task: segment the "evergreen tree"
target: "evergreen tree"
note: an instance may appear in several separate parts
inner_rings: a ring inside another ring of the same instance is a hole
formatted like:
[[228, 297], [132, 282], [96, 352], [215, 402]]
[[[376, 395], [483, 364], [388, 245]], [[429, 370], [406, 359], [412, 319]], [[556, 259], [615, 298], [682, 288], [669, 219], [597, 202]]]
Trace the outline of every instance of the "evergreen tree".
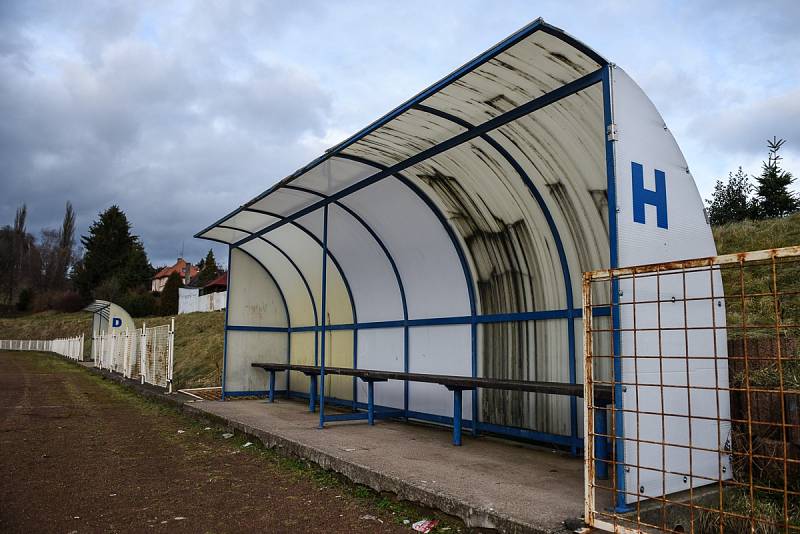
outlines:
[[774, 138], [767, 141], [769, 151], [768, 160], [762, 163], [762, 172], [760, 176], [755, 177], [758, 183], [756, 187], [757, 209], [758, 218], [768, 218], [783, 217], [800, 209], [800, 201], [788, 188], [794, 181], [792, 174], [779, 166], [782, 158], [778, 153], [786, 140]]
[[201, 287], [218, 277], [220, 273], [220, 269], [215, 259], [213, 252], [210, 248], [205, 258], [198, 263], [198, 267], [200, 270], [198, 277], [198, 285]]
[[76, 286], [83, 295], [87, 296], [92, 294], [95, 288], [105, 281], [116, 278], [120, 292], [146, 286], [153, 272], [141, 242], [137, 236], [131, 234], [131, 227], [126, 216], [118, 206], [114, 205], [101, 213], [98, 220], [90, 226], [88, 235], [80, 237], [85, 253], [81, 262], [76, 265], [74, 278]]
[[179, 295], [179, 289], [182, 285], [181, 278], [178, 273], [173, 272], [169, 277], [160, 296], [160, 315], [165, 316], [174, 315], [178, 313]]
[[717, 180], [711, 200], [707, 200], [709, 219], [710, 224], [715, 226], [743, 220], [752, 216], [753, 202], [750, 198], [753, 187], [749, 182], [747, 174], [746, 175], [740, 166], [736, 173], [730, 173], [726, 184], [721, 180]]

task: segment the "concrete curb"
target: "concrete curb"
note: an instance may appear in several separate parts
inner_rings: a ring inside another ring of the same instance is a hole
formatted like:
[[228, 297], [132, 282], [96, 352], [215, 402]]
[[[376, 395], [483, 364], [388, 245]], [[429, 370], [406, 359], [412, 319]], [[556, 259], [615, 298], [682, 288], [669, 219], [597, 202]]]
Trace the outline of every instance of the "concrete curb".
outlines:
[[341, 474], [351, 481], [368, 487], [378, 492], [389, 492], [405, 500], [438, 510], [461, 519], [467, 527], [492, 529], [513, 534], [552, 534], [573, 532], [565, 527], [554, 530], [545, 529], [498, 513], [492, 509], [476, 508], [465, 501], [451, 495], [438, 492], [430, 488], [413, 484], [407, 480], [375, 471], [363, 465], [337, 457], [307, 444], [288, 439], [263, 429], [258, 428], [205, 411], [196, 405], [211, 401], [201, 401], [180, 393], [166, 394], [159, 388], [128, 379], [117, 374], [89, 366], [84, 362], [72, 362], [80, 367], [135, 392], [148, 399], [175, 407], [184, 414], [196, 420], [214, 423], [239, 432], [251, 439], [260, 441], [265, 447], [276, 450], [282, 455], [306, 460]]

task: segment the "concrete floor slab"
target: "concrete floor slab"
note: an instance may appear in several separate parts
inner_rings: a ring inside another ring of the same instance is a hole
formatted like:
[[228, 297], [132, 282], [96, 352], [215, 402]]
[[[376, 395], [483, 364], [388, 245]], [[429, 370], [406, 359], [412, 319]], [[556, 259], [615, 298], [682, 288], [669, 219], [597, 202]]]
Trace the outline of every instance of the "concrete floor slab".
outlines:
[[231, 427], [258, 437], [268, 446], [282, 448], [285, 453], [308, 459], [379, 491], [389, 491], [405, 499], [443, 510], [464, 520], [468, 526], [495, 528], [510, 532], [565, 532], [564, 520], [572, 524], [583, 513], [583, 461], [566, 453], [489, 437], [473, 438], [465, 435], [463, 447], [453, 447], [448, 429], [418, 424], [380, 420], [371, 428], [364, 422], [330, 423], [323, 430], [318, 429], [318, 415], [307, 412], [307, 404], [297, 401], [281, 399], [270, 405], [261, 400], [224, 401], [198, 401], [185, 404], [183, 410], [223, 420]]

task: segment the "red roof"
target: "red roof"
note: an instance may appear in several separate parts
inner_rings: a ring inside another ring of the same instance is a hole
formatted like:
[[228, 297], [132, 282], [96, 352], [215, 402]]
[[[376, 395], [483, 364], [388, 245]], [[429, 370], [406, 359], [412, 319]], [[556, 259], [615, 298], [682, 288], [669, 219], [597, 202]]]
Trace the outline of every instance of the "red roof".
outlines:
[[[152, 279], [157, 279], [169, 277], [173, 273], [177, 273], [183, 279], [186, 273], [186, 268], [188, 264], [183, 258], [179, 258], [174, 266], [162, 268]], [[189, 271], [189, 278], [193, 277], [199, 273], [197, 266], [191, 265]]]
[[227, 287], [227, 271], [203, 286], [203, 288], [207, 288], [213, 286], [218, 286]]

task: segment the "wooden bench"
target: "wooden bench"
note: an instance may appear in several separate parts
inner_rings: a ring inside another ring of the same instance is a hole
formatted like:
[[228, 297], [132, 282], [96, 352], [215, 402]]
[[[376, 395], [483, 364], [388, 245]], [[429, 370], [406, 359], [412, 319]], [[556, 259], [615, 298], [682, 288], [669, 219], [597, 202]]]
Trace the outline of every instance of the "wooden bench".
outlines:
[[[374, 403], [374, 383], [395, 380], [434, 383], [442, 385], [452, 392], [454, 397], [453, 434], [452, 444], [460, 447], [462, 440], [462, 391], [480, 388], [529, 392], [582, 398], [584, 393], [583, 385], [569, 383], [511, 380], [414, 373], [333, 367], [325, 366], [324, 374], [340, 375], [357, 377], [367, 383], [368, 387], [367, 413], [339, 414], [324, 417], [326, 421], [366, 419], [373, 426], [375, 417], [393, 417], [403, 415], [403, 410], [384, 410], [376, 413]], [[324, 372], [319, 366], [273, 363], [251, 363], [252, 367], [260, 368], [269, 373], [269, 401], [274, 403], [275, 393], [275, 373], [285, 371], [300, 371], [310, 378], [309, 397], [309, 410], [315, 411], [317, 384], [317, 379]], [[595, 406], [605, 406], [612, 402], [612, 386], [595, 386]], [[607, 434], [607, 420], [605, 410], [596, 409], [596, 434]], [[606, 458], [608, 453], [605, 438], [597, 439], [597, 458]], [[597, 471], [599, 476], [607, 467], [604, 461]]]

